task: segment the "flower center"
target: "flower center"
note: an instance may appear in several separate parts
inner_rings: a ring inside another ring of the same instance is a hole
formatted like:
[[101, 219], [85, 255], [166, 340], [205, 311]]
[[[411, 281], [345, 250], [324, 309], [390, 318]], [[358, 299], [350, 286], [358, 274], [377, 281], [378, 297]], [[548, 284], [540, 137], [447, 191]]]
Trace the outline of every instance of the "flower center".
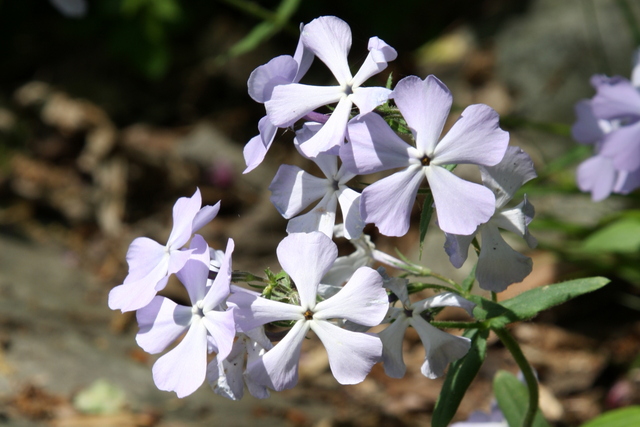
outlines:
[[353, 94], [353, 89], [352, 85], [348, 84], [349, 85], [345, 85], [344, 91], [345, 95], [349, 96], [349, 95]]
[[203, 301], [198, 301], [192, 308], [192, 316], [196, 316], [200, 318], [204, 317], [203, 306]]
[[430, 164], [431, 159], [426, 155], [424, 155], [420, 160], [422, 166], [429, 166]]
[[312, 320], [313, 318], [314, 313], [310, 310], [306, 310], [303, 315], [306, 320]]

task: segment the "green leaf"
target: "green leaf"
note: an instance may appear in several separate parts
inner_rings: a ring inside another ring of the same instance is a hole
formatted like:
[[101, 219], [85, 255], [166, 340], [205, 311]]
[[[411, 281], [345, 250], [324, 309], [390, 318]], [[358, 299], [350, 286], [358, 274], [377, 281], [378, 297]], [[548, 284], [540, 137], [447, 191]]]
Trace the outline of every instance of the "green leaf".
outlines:
[[[507, 317], [511, 314], [500, 304], [476, 295], [469, 295], [464, 297], [477, 305], [473, 308], [473, 317], [478, 320], [483, 321], [491, 319], [493, 327], [499, 327], [493, 324], [498, 322], [494, 319], [501, 317]], [[510, 322], [508, 320], [503, 326]]]
[[[528, 391], [526, 386], [522, 383], [511, 373], [504, 371], [498, 371], [493, 382], [494, 391], [498, 404], [506, 419], [510, 427], [521, 427], [528, 407]], [[532, 424], [533, 427], [551, 427], [544, 418], [538, 408], [538, 410]]]
[[513, 298], [504, 301], [499, 304], [477, 296], [467, 298], [477, 304], [473, 313], [475, 318], [479, 320], [489, 320], [491, 328], [500, 328], [510, 323], [529, 319], [535, 316], [540, 312], [579, 296], [599, 289], [609, 283], [609, 279], [602, 277], [580, 279], [549, 285], [524, 292]]
[[432, 427], [447, 427], [455, 414], [466, 391], [478, 372], [486, 356], [486, 340], [488, 336], [489, 330], [467, 330], [464, 335], [472, 340], [470, 349], [466, 356], [450, 364], [450, 366], [440, 394], [436, 403], [432, 420]]
[[635, 427], [640, 426], [640, 406], [632, 406], [607, 412], [582, 425], [582, 427]]
[[582, 249], [589, 252], [600, 252], [634, 253], [640, 250], [640, 219], [636, 218], [623, 218], [604, 227], [589, 236], [585, 241]]
[[419, 227], [420, 231], [420, 237], [419, 258], [421, 259], [424, 241], [433, 212], [433, 196], [431, 192], [425, 195], [425, 198], [421, 215]]
[[[261, 23], [254, 27], [249, 34], [232, 46], [225, 55], [219, 56], [216, 61], [220, 66], [229, 59], [236, 57], [251, 51], [280, 31], [287, 23], [292, 15], [298, 8], [300, 0], [282, 0], [272, 18]], [[241, 4], [246, 2], [241, 2], [233, 1], [232, 4], [240, 3]], [[250, 1], [245, 3], [251, 4]]]

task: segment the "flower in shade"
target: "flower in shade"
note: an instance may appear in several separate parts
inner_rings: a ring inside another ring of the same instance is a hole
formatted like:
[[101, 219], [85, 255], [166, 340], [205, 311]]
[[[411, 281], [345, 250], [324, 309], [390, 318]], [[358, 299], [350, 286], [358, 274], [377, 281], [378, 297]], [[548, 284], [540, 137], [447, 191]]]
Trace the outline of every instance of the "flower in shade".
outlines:
[[[287, 233], [319, 231], [332, 238], [336, 216], [337, 206], [340, 205], [343, 218], [345, 238], [356, 238], [361, 235], [364, 224], [361, 219], [359, 209], [360, 194], [346, 185], [355, 175], [347, 171], [344, 166], [338, 166], [338, 156], [329, 154], [320, 154], [312, 160], [324, 174], [326, 178], [319, 178], [306, 172], [297, 166], [289, 165], [281, 165], [269, 188], [272, 193], [271, 201], [283, 217], [290, 219], [287, 228]], [[300, 143], [309, 138], [320, 125], [316, 123], [306, 123], [296, 137], [296, 148], [300, 148]], [[307, 213], [297, 215], [318, 199], [319, 203]]]
[[611, 78], [597, 74], [591, 78], [591, 83], [598, 93], [590, 100], [583, 100], [576, 104], [575, 110], [577, 119], [572, 128], [572, 135], [578, 143], [594, 145], [595, 155], [580, 164], [577, 170], [577, 184], [582, 191], [591, 192], [593, 201], [600, 201], [607, 198], [611, 193], [627, 194], [640, 186], [640, 64], [637, 51], [635, 55], [635, 62], [631, 81], [619, 76]]
[[[313, 53], [302, 44], [301, 40], [299, 40], [294, 56], [282, 55], [272, 59], [267, 63], [256, 68], [251, 74], [248, 80], [248, 88], [249, 94], [256, 102], [264, 103], [271, 99], [274, 88], [279, 85], [297, 83], [302, 78], [309, 68], [313, 60]], [[284, 123], [280, 126], [274, 126], [265, 115], [258, 123], [259, 134], [251, 139], [245, 146], [243, 153], [247, 167], [243, 173], [248, 173], [259, 165], [263, 160], [275, 137], [278, 127], [287, 127], [294, 123]]]
[[252, 396], [262, 399], [269, 397], [269, 390], [264, 386], [256, 383], [244, 374], [246, 364], [251, 364], [273, 346], [265, 335], [263, 326], [244, 333], [239, 333], [230, 353], [227, 357], [223, 359], [216, 356], [209, 364], [207, 368], [207, 379], [215, 393], [233, 400], [240, 400], [244, 394], [244, 385], [246, 382], [247, 388]]
[[431, 74], [424, 81], [414, 76], [406, 77], [399, 82], [391, 95], [412, 132], [416, 146], [409, 145], [397, 135], [393, 131], [380, 116], [374, 113], [358, 116], [351, 121], [348, 128], [349, 143], [342, 147], [340, 155], [347, 168], [355, 174], [368, 174], [396, 168], [403, 169], [368, 186], [361, 195], [361, 216], [366, 223], [375, 223], [381, 233], [390, 236], [401, 236], [408, 232], [412, 207], [419, 188], [425, 177], [432, 192], [440, 228], [445, 232], [465, 235], [473, 233], [478, 225], [488, 220], [495, 211], [495, 199], [490, 190], [480, 185], [463, 180], [445, 168], [446, 165], [464, 163], [492, 166], [501, 161], [508, 145], [509, 135], [499, 127], [499, 115], [488, 106], [480, 104], [467, 107], [448, 133], [440, 139], [452, 102], [451, 94], [444, 84]]
[[162, 290], [166, 285], [170, 275], [182, 269], [191, 256], [192, 249], [182, 249], [196, 231], [216, 217], [220, 207], [220, 201], [212, 206], [205, 206], [201, 208], [202, 201], [200, 192], [197, 188], [192, 198], [184, 197], [178, 199], [173, 208], [173, 227], [166, 245], [162, 245], [146, 237], [137, 238], [131, 243], [126, 256], [129, 267], [129, 271], [124, 283], [112, 289], [109, 294], [109, 307], [114, 310], [119, 308], [122, 312], [137, 310], [149, 304], [158, 291]]
[[365, 88], [361, 85], [372, 76], [381, 72], [387, 67], [387, 63], [397, 58], [397, 51], [375, 36], [369, 39], [369, 53], [360, 69], [355, 76], [351, 74], [347, 59], [352, 40], [350, 28], [346, 22], [334, 16], [324, 16], [315, 19], [303, 27], [301, 37], [302, 43], [322, 61], [326, 64], [338, 82], [337, 86], [326, 87], [305, 85], [297, 83], [276, 86], [273, 90], [271, 98], [265, 103], [269, 120], [276, 126], [287, 126], [320, 107], [330, 104], [338, 103], [327, 122], [318, 133], [301, 145], [301, 149], [309, 158], [338, 147], [343, 144], [347, 125], [353, 104], [359, 108], [361, 114], [367, 113], [387, 101], [390, 90], [382, 87]]
[[292, 233], [278, 245], [277, 254], [280, 264], [294, 282], [298, 292], [300, 305], [289, 304], [263, 298], [247, 292], [234, 292], [229, 298], [230, 303], [235, 304], [236, 321], [241, 331], [247, 331], [268, 323], [279, 321], [294, 321], [293, 325], [284, 338], [263, 356], [248, 365], [246, 375], [253, 381], [278, 391], [292, 387], [297, 383], [299, 358], [302, 342], [310, 328], [316, 333], [327, 350], [331, 371], [340, 384], [354, 384], [363, 381], [375, 363], [379, 362], [382, 352], [382, 344], [377, 336], [343, 329], [334, 324], [334, 320], [346, 320], [370, 327], [378, 324], [385, 316], [388, 306], [387, 294], [382, 286], [382, 278], [377, 272], [367, 267], [358, 269], [344, 287], [336, 295], [317, 303], [317, 289], [322, 277], [326, 274], [337, 257], [337, 246], [322, 232], [307, 233]]
[[504, 158], [498, 165], [491, 167], [480, 167], [483, 184], [495, 193], [496, 200], [496, 211], [489, 221], [479, 226], [475, 233], [466, 236], [462, 235], [446, 234], [445, 250], [455, 268], [460, 268], [466, 260], [470, 243], [478, 232], [481, 237], [481, 247], [476, 270], [476, 278], [482, 289], [500, 292], [506, 289], [510, 284], [520, 282], [532, 272], [532, 259], [514, 250], [504, 241], [499, 230], [501, 228], [515, 233], [524, 238], [530, 248], [534, 248], [537, 244], [536, 239], [529, 234], [528, 226], [534, 215], [534, 209], [525, 196], [524, 201], [512, 208], [506, 208], [506, 204], [510, 201], [517, 190], [525, 183], [537, 176], [531, 158], [520, 147], [508, 147]]
[[216, 352], [218, 358], [225, 359], [231, 352], [236, 331], [232, 309], [226, 309], [225, 301], [230, 292], [231, 271], [231, 257], [234, 247], [233, 240], [229, 239], [222, 264], [212, 283], [208, 280], [210, 259], [207, 244], [201, 236], [195, 235], [191, 243], [192, 256], [176, 274], [187, 290], [192, 306], [179, 305], [167, 298], [159, 296], [154, 297], [150, 303], [136, 313], [140, 330], [136, 336], [137, 343], [146, 351], [152, 354], [161, 352], [186, 331], [186, 335], [178, 345], [157, 360], [153, 367], [153, 378], [157, 387], [162, 390], [176, 392], [178, 397], [184, 397], [194, 392], [203, 382], [206, 376], [208, 352]]
[[425, 349], [425, 358], [420, 370], [424, 376], [433, 379], [443, 375], [446, 366], [451, 362], [461, 358], [467, 354], [471, 344], [470, 339], [446, 333], [430, 324], [422, 315], [426, 311], [433, 308], [446, 306], [461, 307], [471, 314], [474, 304], [456, 294], [449, 292], [438, 294], [432, 297], [411, 303], [406, 289], [406, 281], [390, 280], [385, 284], [398, 298], [404, 307], [391, 307], [384, 322], [392, 322], [388, 327], [378, 334], [383, 344], [383, 363], [386, 374], [397, 379], [404, 376], [406, 369], [402, 353], [402, 345], [406, 329], [411, 326], [415, 329]]

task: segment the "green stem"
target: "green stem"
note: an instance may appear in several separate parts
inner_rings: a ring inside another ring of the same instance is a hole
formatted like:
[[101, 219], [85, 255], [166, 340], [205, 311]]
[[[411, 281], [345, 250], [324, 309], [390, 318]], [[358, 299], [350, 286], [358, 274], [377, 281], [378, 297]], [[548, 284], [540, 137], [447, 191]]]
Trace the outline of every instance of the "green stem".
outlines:
[[423, 283], [410, 283], [407, 288], [408, 293], [411, 294], [416, 293], [425, 289], [429, 289], [440, 290], [448, 292], [453, 292], [458, 293], [458, 290], [449, 288], [451, 287], [442, 285]]
[[[259, 4], [257, 2], [244, 0], [219, 0], [241, 11], [248, 15], [258, 19], [258, 20], [276, 23], [281, 19], [278, 15], [270, 10], [263, 7]], [[284, 27], [286, 31], [293, 35], [297, 36], [299, 30], [294, 26], [289, 24], [285, 24]]]
[[259, 282], [264, 283], [265, 281], [266, 280], [258, 276], [253, 275], [252, 273], [239, 271], [235, 271], [233, 272], [232, 273], [232, 282], [243, 282], [247, 283], [252, 282]]
[[532, 368], [525, 357], [520, 347], [517, 342], [505, 328], [492, 328], [492, 329], [512, 355], [523, 374], [529, 391], [529, 403], [525, 417], [522, 424], [522, 427], [531, 427], [538, 408], [539, 396], [538, 383]]
[[486, 324], [479, 322], [465, 322], [443, 321], [431, 321], [430, 324], [438, 328], [451, 329], [481, 329], [485, 328]]

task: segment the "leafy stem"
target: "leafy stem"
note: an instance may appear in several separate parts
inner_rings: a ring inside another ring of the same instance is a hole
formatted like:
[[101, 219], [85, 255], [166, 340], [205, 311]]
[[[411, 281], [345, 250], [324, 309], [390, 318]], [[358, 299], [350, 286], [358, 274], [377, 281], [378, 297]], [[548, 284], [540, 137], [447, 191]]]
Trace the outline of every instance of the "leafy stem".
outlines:
[[531, 427], [538, 408], [539, 394], [538, 383], [532, 368], [525, 357], [520, 347], [516, 341], [506, 328], [492, 328], [492, 329], [512, 355], [518, 365], [524, 376], [529, 393], [529, 402], [526, 414], [522, 424], [523, 427]]

